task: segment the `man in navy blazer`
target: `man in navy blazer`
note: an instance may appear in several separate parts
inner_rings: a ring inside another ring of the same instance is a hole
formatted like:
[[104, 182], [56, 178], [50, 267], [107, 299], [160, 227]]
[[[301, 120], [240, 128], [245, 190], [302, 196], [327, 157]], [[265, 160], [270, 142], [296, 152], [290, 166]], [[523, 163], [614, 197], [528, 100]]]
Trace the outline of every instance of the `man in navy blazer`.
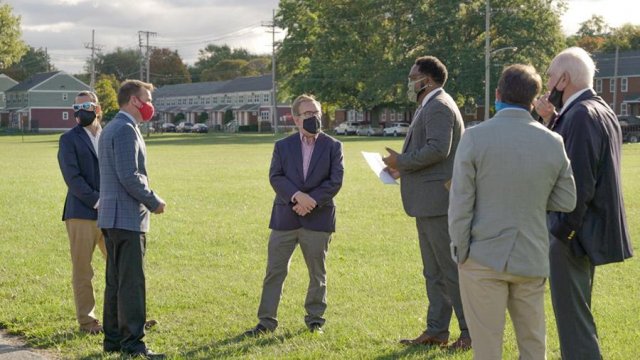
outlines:
[[70, 249], [72, 265], [72, 285], [77, 319], [81, 331], [91, 334], [97, 334], [102, 332], [102, 327], [95, 314], [95, 298], [92, 283], [94, 272], [91, 264], [94, 251], [97, 245], [106, 258], [106, 253], [103, 236], [96, 223], [100, 184], [97, 150], [99, 138], [102, 130], [100, 125], [101, 111], [97, 96], [92, 92], [87, 91], [78, 93], [74, 102], [74, 115], [77, 125], [63, 134], [59, 141], [58, 162], [65, 182], [68, 188], [62, 218], [65, 223], [70, 243]]
[[143, 342], [146, 313], [145, 279], [143, 258], [146, 248], [146, 234], [149, 229], [150, 212], [160, 214], [164, 212], [165, 202], [150, 188], [146, 167], [146, 145], [136, 123], [143, 121], [150, 121], [154, 112], [151, 95], [153, 85], [136, 80], [127, 80], [121, 86], [118, 93], [119, 112], [104, 129], [99, 146], [100, 178], [102, 187], [98, 217], [98, 225], [104, 232], [107, 251], [106, 281], [104, 307], [104, 337], [103, 347], [106, 352], [121, 352], [134, 356], [141, 356], [145, 358], [161, 358], [165, 355], [152, 353]]
[[269, 238], [267, 268], [258, 314], [259, 322], [255, 327], [245, 332], [245, 336], [255, 336], [275, 330], [278, 325], [277, 312], [284, 281], [287, 275], [290, 260], [296, 245], [299, 243], [307, 265], [310, 279], [305, 304], [306, 313], [305, 322], [310, 332], [321, 333], [325, 320], [323, 316], [326, 308], [326, 274], [325, 261], [331, 236], [335, 229], [335, 205], [333, 199], [341, 188], [344, 174], [342, 144], [337, 140], [321, 131], [321, 105], [310, 95], [301, 95], [293, 102], [292, 109], [294, 121], [300, 131], [276, 142], [272, 158], [269, 175], [271, 185], [276, 193], [269, 226], [272, 230]]
[[558, 330], [562, 359], [602, 359], [594, 318], [590, 308], [595, 266], [622, 261], [632, 256], [632, 249], [627, 225], [621, 185], [621, 151], [622, 138], [620, 126], [615, 114], [603, 100], [592, 89], [595, 65], [588, 53], [580, 48], [574, 47], [565, 50], [554, 58], [548, 70], [548, 87], [552, 91], [536, 103], [536, 110], [550, 127], [563, 137], [567, 154], [571, 162], [577, 188], [577, 204], [575, 210], [569, 213], [551, 212], [548, 216], [550, 236], [550, 283], [551, 295]]

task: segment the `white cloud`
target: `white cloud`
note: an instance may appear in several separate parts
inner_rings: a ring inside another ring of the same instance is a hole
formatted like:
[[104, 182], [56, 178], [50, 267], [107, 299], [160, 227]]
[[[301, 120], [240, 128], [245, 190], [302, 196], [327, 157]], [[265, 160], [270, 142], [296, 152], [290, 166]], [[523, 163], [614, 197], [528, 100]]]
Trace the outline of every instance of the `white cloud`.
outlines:
[[72, 29], [74, 26], [74, 24], [70, 22], [59, 22], [51, 24], [33, 25], [31, 26], [27, 25], [21, 27], [23, 31], [27, 31], [39, 33], [44, 32], [49, 32], [58, 33], [65, 32]]

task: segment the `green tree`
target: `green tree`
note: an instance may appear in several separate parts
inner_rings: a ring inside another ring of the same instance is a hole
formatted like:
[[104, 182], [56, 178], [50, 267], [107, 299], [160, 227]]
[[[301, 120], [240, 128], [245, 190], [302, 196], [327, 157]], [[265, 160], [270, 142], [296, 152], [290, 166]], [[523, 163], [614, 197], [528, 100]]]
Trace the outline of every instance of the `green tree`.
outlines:
[[625, 24], [620, 27], [613, 30], [611, 34], [605, 41], [601, 49], [602, 52], [614, 52], [617, 45], [620, 51], [640, 50], [640, 25]]
[[208, 112], [201, 112], [198, 117], [198, 122], [200, 123], [204, 123], [209, 119], [209, 115]]
[[22, 57], [19, 62], [15, 63], [3, 72], [18, 82], [25, 80], [34, 74], [51, 71], [55, 71], [55, 67], [51, 64], [50, 58], [45, 49], [29, 47], [27, 52]]
[[205, 69], [202, 73], [201, 77], [202, 81], [230, 80], [244, 75], [245, 73], [244, 69], [248, 66], [248, 61], [240, 59], [227, 59], [219, 62], [214, 66], [210, 68]]
[[603, 17], [598, 15], [591, 15], [593, 16], [580, 24], [580, 27], [575, 34], [567, 38], [567, 46], [577, 46], [582, 48], [589, 52], [596, 52], [601, 51], [605, 43], [610, 36], [610, 26], [605, 21]]
[[151, 53], [150, 58], [150, 81], [157, 87], [169, 84], [187, 83], [191, 83], [191, 76], [186, 65], [184, 63], [178, 52], [165, 48], [154, 48]]
[[27, 51], [27, 47], [21, 39], [21, 32], [20, 25], [21, 17], [12, 15], [12, 6], [0, 3], [0, 69], [6, 69], [16, 62], [18, 62]]
[[108, 77], [102, 77], [96, 82], [95, 87], [95, 91], [100, 103], [102, 109], [103, 115], [103, 120], [108, 121], [113, 118], [118, 111], [119, 107], [117, 101], [117, 94], [113, 87], [111, 82]]
[[[97, 73], [102, 74], [110, 74], [115, 76], [118, 81], [121, 81], [132, 78], [138, 78], [140, 66], [142, 59], [139, 50], [129, 49], [125, 49], [118, 47], [113, 52], [104, 54], [98, 54], [95, 61], [95, 68]], [[86, 68], [89, 69], [90, 65], [88, 61]]]
[[267, 73], [270, 71], [271, 61], [269, 56], [252, 54], [248, 50], [241, 48], [231, 48], [227, 45], [219, 45], [209, 44], [204, 49], [200, 49], [198, 59], [194, 65], [188, 69], [193, 81], [204, 81], [227, 80], [240, 76], [253, 76]]

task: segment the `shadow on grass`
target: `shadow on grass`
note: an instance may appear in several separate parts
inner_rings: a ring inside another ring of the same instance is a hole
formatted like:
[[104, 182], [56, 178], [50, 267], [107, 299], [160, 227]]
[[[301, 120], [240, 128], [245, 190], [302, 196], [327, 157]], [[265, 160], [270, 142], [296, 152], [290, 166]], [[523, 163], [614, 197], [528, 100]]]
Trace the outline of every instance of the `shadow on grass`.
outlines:
[[297, 331], [287, 331], [277, 334], [268, 334], [256, 337], [248, 337], [243, 334], [241, 334], [225, 339], [213, 342], [195, 349], [180, 353], [179, 356], [189, 359], [201, 359], [220, 358], [247, 355], [253, 347], [264, 347], [281, 344], [288, 339], [309, 332], [305, 329], [301, 329]]
[[455, 355], [459, 355], [462, 353], [458, 350], [442, 349], [435, 346], [413, 345], [415, 346], [410, 346], [404, 347], [400, 350], [391, 352], [375, 357], [374, 359], [379, 360], [391, 360], [395, 359], [402, 358], [412, 355], [420, 355], [421, 358], [428, 359], [441, 359], [451, 357]]

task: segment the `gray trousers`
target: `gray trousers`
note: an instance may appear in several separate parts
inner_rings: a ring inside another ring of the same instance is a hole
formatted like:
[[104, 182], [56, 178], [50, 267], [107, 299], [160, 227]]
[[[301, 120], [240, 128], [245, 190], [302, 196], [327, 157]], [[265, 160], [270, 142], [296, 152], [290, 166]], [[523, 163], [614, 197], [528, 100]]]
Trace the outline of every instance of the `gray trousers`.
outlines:
[[469, 331], [464, 316], [459, 287], [457, 265], [451, 257], [450, 248], [451, 241], [448, 231], [448, 216], [417, 217], [416, 221], [423, 264], [423, 274], [425, 278], [427, 295], [429, 302], [427, 314], [426, 334], [442, 340], [449, 339], [449, 326], [453, 310], [455, 310], [461, 333], [461, 337], [469, 337]]
[[587, 256], [575, 257], [568, 245], [550, 235], [550, 284], [551, 296], [560, 343], [561, 355], [563, 360], [602, 360], [597, 334], [596, 325], [591, 312], [591, 297], [595, 268]]
[[278, 326], [277, 315], [278, 306], [281, 298], [284, 281], [288, 273], [291, 258], [297, 244], [299, 244], [309, 272], [309, 282], [305, 304], [306, 313], [305, 322], [308, 327], [312, 324], [318, 324], [323, 325], [325, 321], [323, 315], [326, 309], [326, 274], [325, 261], [331, 236], [331, 232], [321, 232], [308, 230], [301, 228], [294, 230], [286, 231], [272, 230], [269, 240], [268, 251], [267, 267], [258, 314], [259, 322], [268, 329], [274, 329]]

